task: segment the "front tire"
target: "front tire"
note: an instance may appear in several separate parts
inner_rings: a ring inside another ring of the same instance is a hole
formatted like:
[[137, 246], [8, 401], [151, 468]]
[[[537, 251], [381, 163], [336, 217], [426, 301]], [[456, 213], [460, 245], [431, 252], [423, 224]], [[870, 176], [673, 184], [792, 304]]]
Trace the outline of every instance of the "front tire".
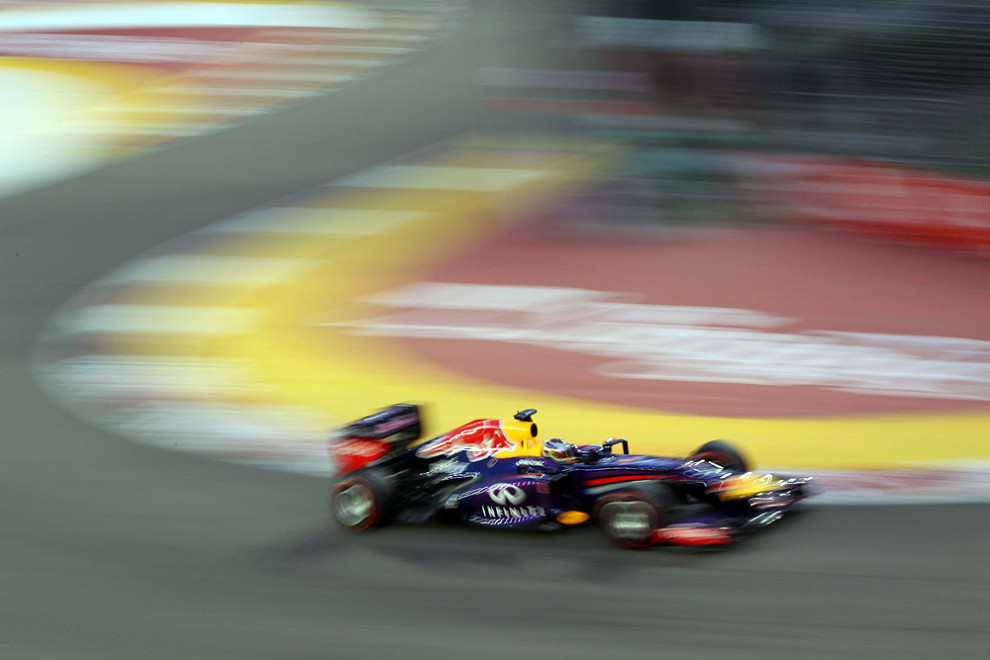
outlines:
[[609, 494], [601, 498], [597, 503], [594, 510], [594, 519], [602, 534], [613, 543], [623, 548], [640, 549], [653, 545], [653, 532], [667, 525], [669, 521], [670, 507], [666, 490], [658, 495], [642, 490], [629, 490]]
[[392, 488], [384, 474], [377, 470], [361, 470], [345, 478], [332, 489], [330, 495], [330, 509], [338, 524], [352, 532], [360, 532], [383, 523], [388, 515], [392, 492]]
[[705, 443], [691, 454], [689, 458], [696, 460], [706, 460], [727, 469], [746, 473], [752, 469], [749, 461], [742, 451], [730, 443], [723, 440], [713, 440]]

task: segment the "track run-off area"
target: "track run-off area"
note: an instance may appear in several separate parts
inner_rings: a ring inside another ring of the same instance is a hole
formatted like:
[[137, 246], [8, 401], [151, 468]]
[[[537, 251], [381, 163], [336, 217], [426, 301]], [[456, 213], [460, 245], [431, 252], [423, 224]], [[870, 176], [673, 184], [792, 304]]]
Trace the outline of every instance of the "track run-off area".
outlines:
[[[979, 373], [955, 410], [801, 415], [718, 416], [665, 411], [663, 395], [623, 405], [623, 394], [601, 397], [596, 389], [619, 387], [593, 363], [557, 384], [552, 378], [588, 343], [605, 342], [604, 356], [623, 356], [601, 336], [616, 330], [609, 318], [578, 330], [565, 324], [568, 316], [593, 316], [602, 309], [665, 318], [659, 326], [636, 321], [638, 330], [664, 330], [631, 350], [646, 355], [657, 342], [677, 342], [693, 330], [710, 342], [781, 321], [752, 310], [698, 306], [656, 307], [608, 301], [637, 290], [637, 282], [614, 275], [591, 278], [615, 291], [514, 284], [525, 266], [511, 255], [534, 240], [521, 238], [515, 248], [498, 242], [539, 231], [529, 221], [605, 173], [622, 154], [618, 146], [602, 143], [465, 135], [200, 229], [117, 268], [82, 291], [53, 320], [41, 345], [39, 369], [51, 391], [98, 423], [158, 445], [312, 474], [331, 475], [325, 444], [326, 430], [393, 402], [427, 402], [429, 432], [439, 432], [478, 417], [507, 416], [528, 405], [539, 408], [542, 433], [592, 443], [613, 436], [629, 438], [636, 452], [682, 455], [709, 439], [729, 437], [744, 446], [763, 466], [818, 475], [824, 502], [857, 503], [985, 500], [990, 493], [986, 456], [990, 413], [981, 408]], [[782, 368], [779, 359], [789, 359], [798, 374], [831, 359], [831, 372], [852, 374], [869, 355], [869, 342], [847, 344], [812, 333], [785, 334], [772, 327], [771, 343], [815, 340], [830, 352], [802, 360], [794, 348], [746, 364], [753, 371]], [[946, 391], [916, 392], [904, 384], [905, 374], [871, 374], [873, 390], [851, 377], [832, 379], [854, 398], [931, 397], [944, 406]], [[948, 338], [936, 352], [950, 357], [923, 362], [924, 381], [951, 380], [962, 359], [986, 359], [986, 340]], [[478, 281], [430, 282], [444, 267], [467, 253], [467, 261], [497, 264]], [[910, 346], [935, 344], [938, 337], [870, 334], [889, 345], [874, 348], [889, 371], [890, 347], [900, 348], [910, 369]], [[544, 242], [525, 257], [567, 278], [568, 262], [553, 259], [554, 245]], [[499, 358], [490, 354], [503, 344], [530, 345], [531, 352]], [[635, 378], [622, 385], [633, 392], [649, 386], [649, 379]], [[753, 382], [747, 386], [771, 394], [782, 385]], [[693, 374], [662, 380], [707, 380], [697, 368]], [[415, 347], [423, 338], [435, 342], [432, 354]], [[628, 254], [628, 261], [656, 259], [656, 255]], [[828, 387], [811, 379], [800, 390]], [[752, 351], [757, 341], [746, 335], [742, 345]], [[731, 381], [731, 363], [717, 380]]]
[[[540, 337], [517, 322], [460, 326], [442, 321], [368, 321], [396, 306], [436, 265], [473, 249], [484, 260], [484, 245], [525, 227], [529, 219], [592, 183], [620, 158], [616, 145], [466, 136], [212, 225], [130, 262], [83, 290], [52, 322], [39, 352], [39, 368], [50, 390], [95, 421], [158, 444], [319, 474], [330, 472], [322, 446], [326, 428], [396, 401], [429, 402], [432, 432], [481, 416], [502, 416], [528, 405], [540, 408], [545, 430], [586, 443], [617, 435], [634, 440], [637, 451], [678, 454], [716, 436], [737, 439], [765, 466], [818, 472], [830, 500], [854, 502], [986, 499], [990, 491], [987, 436], [990, 414], [973, 403], [947, 411], [864, 412], [791, 415], [787, 405], [775, 412], [773, 395], [754, 418], [744, 405], [734, 414], [679, 414], [663, 405], [677, 398], [635, 396], [635, 386], [655, 382], [750, 384], [758, 392], [778, 385], [849, 391], [858, 397], [893, 396], [976, 402], [988, 400], [988, 337], [887, 336], [876, 332], [844, 345], [845, 331], [814, 337], [762, 332], [782, 322], [767, 311], [685, 304], [641, 309], [637, 313], [663, 317], [661, 330], [634, 320], [631, 340], [601, 341], [616, 323], [584, 325], [569, 341], [553, 334], [561, 316], [620, 305], [636, 297], [634, 282], [611, 277], [612, 289], [507, 285], [507, 280], [437, 293], [417, 313], [435, 318], [453, 311], [464, 313], [533, 315], [543, 309]], [[4, 16], [0, 83], [15, 103], [4, 106], [3, 192], [12, 193], [140, 152], [172, 139], [204, 134], [340, 83], [356, 80], [454, 25], [457, 13], [391, 12], [344, 4], [191, 2], [54, 5], [16, 4]], [[626, 358], [617, 365], [586, 365], [598, 375], [591, 389], [608, 388], [620, 381], [602, 376], [611, 368], [632, 396], [564, 396], [544, 372], [559, 372], [548, 353], [565, 363], [596, 332], [597, 355]], [[486, 342], [458, 351], [467, 370], [425, 358], [396, 337], [454, 340], [465, 337], [543, 347], [542, 360], [490, 358]], [[640, 359], [659, 343], [685, 340], [701, 346]], [[486, 379], [486, 365], [500, 362], [519, 377]], [[913, 392], [892, 371], [919, 370]], [[728, 356], [709, 360], [708, 352], [729, 339]], [[862, 377], [849, 376], [862, 362], [882, 364]], [[737, 357], [784, 342], [761, 359]], [[580, 262], [554, 264], [559, 272], [583, 270]], [[510, 261], [494, 247], [490, 258]]]
[[[132, 261], [85, 288], [48, 326], [38, 366], [51, 392], [97, 422], [154, 443], [312, 473], [330, 473], [322, 445], [326, 428], [395, 401], [429, 402], [432, 432], [481, 416], [503, 416], [521, 407], [537, 406], [547, 432], [588, 443], [616, 435], [634, 440], [637, 451], [678, 454], [716, 436], [737, 439], [766, 467], [818, 471], [830, 501], [984, 500], [990, 492], [987, 462], [990, 415], [972, 403], [989, 399], [987, 337], [867, 336], [866, 344], [843, 345], [842, 331], [811, 338], [776, 332], [738, 336], [782, 323], [767, 311], [686, 304], [638, 309], [637, 313], [665, 317], [660, 334], [643, 335], [640, 320], [621, 329], [633, 338], [602, 342], [616, 323], [584, 326], [576, 339], [554, 337], [562, 316], [629, 303], [636, 283], [611, 276], [612, 287], [537, 286], [495, 281], [429, 295], [471, 299], [460, 313], [543, 314], [539, 336], [515, 322], [483, 328], [432, 321], [368, 323], [394, 307], [438, 264], [473, 250], [484, 259], [485, 245], [511, 233], [607, 173], [621, 155], [616, 145], [468, 135], [207, 227]], [[5, 105], [2, 193], [9, 194], [137, 154], [173, 139], [206, 134], [364, 75], [405, 55], [457, 24], [459, 12], [391, 11], [343, 3], [182, 3], [14, 4], [4, 15], [0, 84], [15, 103]], [[754, 418], [743, 405], [731, 414], [680, 414], [663, 406], [678, 397], [637, 395], [636, 386], [659, 381], [687, 384], [730, 382], [760, 391], [780, 385], [848, 391], [859, 397], [905, 396], [968, 402], [962, 409], [846, 414], [826, 408], [795, 417], [771, 395]], [[536, 363], [521, 355], [494, 360], [484, 341], [457, 351], [469, 369], [457, 369], [395, 338], [445, 339], [471, 337], [543, 348]], [[550, 374], [573, 357], [566, 348], [588, 344], [589, 333], [597, 333], [598, 355], [627, 358], [624, 363], [583, 367], [593, 385], [564, 397]], [[701, 347], [640, 360], [660, 343], [683, 343], [685, 336]], [[419, 315], [456, 315], [458, 303], [431, 300]], [[917, 369], [921, 392], [905, 390], [891, 371]], [[730, 355], [697, 368], [713, 345], [728, 339]], [[787, 347], [753, 360], [736, 356], [782, 342]], [[848, 377], [862, 362], [882, 363], [864, 378]], [[545, 240], [533, 260], [544, 260], [555, 248]], [[583, 267], [558, 260], [552, 268], [563, 273]], [[785, 369], [810, 344], [811, 357]], [[613, 387], [619, 394], [603, 397], [586, 393]]]

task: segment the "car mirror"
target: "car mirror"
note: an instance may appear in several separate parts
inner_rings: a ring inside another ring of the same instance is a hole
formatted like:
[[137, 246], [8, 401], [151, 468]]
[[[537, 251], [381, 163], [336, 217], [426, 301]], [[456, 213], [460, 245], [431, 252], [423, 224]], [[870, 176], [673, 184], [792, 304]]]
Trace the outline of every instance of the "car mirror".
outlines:
[[621, 445], [623, 449], [623, 454], [629, 454], [628, 441], [624, 439], [611, 437], [602, 443], [602, 449], [604, 454], [612, 454], [612, 447], [616, 445]]

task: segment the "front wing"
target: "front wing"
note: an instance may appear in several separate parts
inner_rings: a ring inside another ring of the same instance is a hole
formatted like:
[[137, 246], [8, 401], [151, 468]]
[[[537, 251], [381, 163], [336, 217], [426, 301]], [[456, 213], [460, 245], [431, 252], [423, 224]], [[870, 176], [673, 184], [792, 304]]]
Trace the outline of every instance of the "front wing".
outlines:
[[779, 489], [755, 495], [740, 503], [746, 513], [733, 513], [726, 511], [708, 509], [685, 520], [678, 521], [653, 531], [651, 540], [654, 545], [671, 545], [691, 547], [718, 547], [733, 543], [780, 520], [786, 511], [809, 495], [809, 477], [785, 480]]

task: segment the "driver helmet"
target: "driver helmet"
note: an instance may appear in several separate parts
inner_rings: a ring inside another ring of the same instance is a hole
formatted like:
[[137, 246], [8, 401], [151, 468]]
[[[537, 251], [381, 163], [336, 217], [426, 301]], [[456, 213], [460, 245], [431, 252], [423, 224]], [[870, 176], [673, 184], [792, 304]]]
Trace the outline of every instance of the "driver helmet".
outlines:
[[572, 462], [576, 460], [578, 455], [577, 449], [574, 445], [559, 438], [554, 438], [546, 441], [543, 446], [542, 455], [559, 462]]

